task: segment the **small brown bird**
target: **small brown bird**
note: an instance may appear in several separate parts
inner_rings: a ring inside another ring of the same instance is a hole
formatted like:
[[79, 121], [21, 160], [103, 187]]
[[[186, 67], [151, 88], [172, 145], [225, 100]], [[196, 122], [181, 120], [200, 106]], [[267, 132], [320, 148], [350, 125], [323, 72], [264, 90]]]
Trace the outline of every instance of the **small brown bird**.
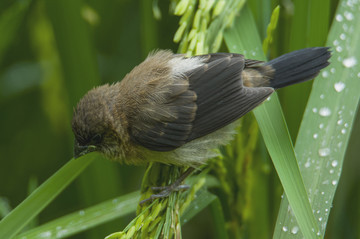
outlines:
[[329, 66], [328, 60], [331, 55], [328, 48], [322, 47], [316, 47], [295, 51], [281, 56], [266, 63], [255, 60], [244, 59], [244, 55], [227, 53], [218, 53], [191, 57], [187, 58], [182, 55], [162, 50], [151, 53], [144, 62], [134, 68], [122, 81], [97, 87], [89, 91], [80, 101], [75, 109], [72, 124], [72, 128], [75, 135], [75, 158], [91, 151], [99, 151], [111, 159], [129, 164], [138, 164], [152, 162], [197, 167], [215, 155], [214, 148], [228, 143], [235, 133], [235, 121], [256, 107], [269, 97], [276, 89], [309, 80], [315, 77], [323, 67]]

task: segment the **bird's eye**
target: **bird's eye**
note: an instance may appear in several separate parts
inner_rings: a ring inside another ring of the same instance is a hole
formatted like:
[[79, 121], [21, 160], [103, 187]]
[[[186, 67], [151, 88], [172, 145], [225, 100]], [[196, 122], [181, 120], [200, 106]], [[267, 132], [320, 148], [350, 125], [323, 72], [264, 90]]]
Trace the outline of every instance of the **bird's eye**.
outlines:
[[102, 135], [101, 134], [97, 134], [93, 136], [91, 140], [91, 143], [96, 144], [100, 144], [102, 140]]

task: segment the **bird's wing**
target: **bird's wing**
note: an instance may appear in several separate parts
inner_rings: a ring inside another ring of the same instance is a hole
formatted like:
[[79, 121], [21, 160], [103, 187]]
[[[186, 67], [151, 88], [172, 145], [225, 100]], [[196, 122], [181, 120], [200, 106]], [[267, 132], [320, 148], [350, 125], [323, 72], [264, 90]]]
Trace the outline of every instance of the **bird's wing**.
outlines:
[[[164, 97], [163, 102], [155, 102], [150, 105], [144, 105], [144, 109], [137, 115], [138, 119], [133, 125], [131, 129], [131, 135], [136, 142], [149, 149], [159, 151], [169, 151], [175, 149], [192, 140], [206, 135], [215, 131], [223, 127], [241, 117], [261, 103], [273, 92], [272, 88], [264, 87], [252, 88], [244, 87], [241, 78], [241, 73], [246, 64], [243, 56], [239, 54], [217, 53], [203, 56], [199, 56], [202, 60], [203, 64], [189, 71], [184, 72], [182, 81], [186, 81], [186, 84], [179, 84], [176, 82], [168, 86], [167, 93], [162, 94]], [[177, 92], [171, 94], [168, 92]]]
[[[241, 73], [246, 65], [247, 60], [244, 59], [243, 55], [235, 54], [222, 53], [220, 54], [211, 54], [207, 64], [200, 68], [196, 69], [189, 74], [190, 87], [197, 95], [197, 105], [198, 107], [193, 125], [192, 131], [188, 139], [188, 141], [198, 138], [213, 132], [231, 123], [249, 112], [265, 100], [265, 99], [274, 92], [272, 88], [264, 87], [252, 88], [244, 87], [241, 77]], [[212, 59], [214, 55], [215, 60]]]

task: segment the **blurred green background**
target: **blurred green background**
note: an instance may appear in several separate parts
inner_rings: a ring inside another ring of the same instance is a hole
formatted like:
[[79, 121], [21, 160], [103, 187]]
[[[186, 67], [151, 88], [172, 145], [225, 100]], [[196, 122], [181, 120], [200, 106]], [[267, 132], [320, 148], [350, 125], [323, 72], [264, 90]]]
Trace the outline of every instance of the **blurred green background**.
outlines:
[[[11, 208], [15, 207], [37, 186], [53, 174], [71, 158], [73, 138], [71, 130], [71, 119], [73, 108], [84, 93], [96, 85], [121, 80], [132, 68], [143, 60], [152, 49], [171, 49], [176, 53], [178, 46], [171, 41], [178, 27], [179, 18], [169, 13], [169, 5], [175, 1], [158, 1], [158, 6], [162, 14], [161, 19], [155, 20], [153, 13], [153, 0], [118, 0], [96, 1], [65, 0], [61, 1], [49, 0], [23, 0], [19, 1], [1, 0], [0, 7], [0, 195], [5, 203], [1, 210], [2, 216], [8, 211], [7, 205]], [[105, 160], [97, 160], [48, 207], [31, 225], [37, 225], [114, 197], [139, 189], [145, 167], [124, 166]], [[280, 0], [265, 1], [257, 0], [248, 2], [254, 14], [262, 40], [266, 37], [266, 28], [270, 18], [272, 9], [277, 5], [281, 6], [280, 17], [271, 50], [270, 58], [304, 47], [324, 45], [326, 40], [316, 35], [329, 30], [338, 1], [331, 1], [331, 13], [325, 16], [327, 25], [319, 29], [305, 29], [308, 16], [304, 15], [293, 20], [296, 12], [296, 1]], [[360, 165], [359, 147], [360, 139], [360, 117], [358, 113], [343, 168], [343, 172], [328, 224], [326, 238], [360, 238], [360, 187], [358, 186]], [[312, 82], [281, 90], [280, 97], [291, 135], [294, 142], [297, 134]], [[212, 233], [209, 229], [209, 220], [206, 210], [194, 218], [194, 222], [184, 227], [183, 238], [211, 238]], [[102, 238], [112, 232], [122, 229], [133, 217], [127, 217], [92, 229], [72, 238]], [[270, 165], [271, 169], [266, 172], [269, 182], [266, 186], [274, 201], [270, 203], [276, 212], [271, 215], [270, 225], [275, 222], [277, 210], [282, 190], [270, 162], [266, 161], [263, 165]], [[305, 40], [292, 41], [293, 37]], [[304, 31], [311, 33], [304, 37]]]

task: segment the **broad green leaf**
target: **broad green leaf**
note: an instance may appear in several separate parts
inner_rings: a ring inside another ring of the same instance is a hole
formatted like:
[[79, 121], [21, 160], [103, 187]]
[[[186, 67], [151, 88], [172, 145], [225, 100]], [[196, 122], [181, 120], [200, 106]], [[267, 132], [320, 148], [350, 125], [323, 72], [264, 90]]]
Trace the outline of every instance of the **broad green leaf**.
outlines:
[[[306, 238], [316, 238], [317, 224], [309, 203], [308, 198], [302, 179], [297, 163], [295, 155], [283, 116], [278, 98], [274, 93], [270, 101], [266, 102], [262, 105], [254, 110], [254, 113], [258, 122], [264, 140], [286, 194], [288, 197], [298, 223]], [[262, 51], [261, 42], [258, 35], [254, 21], [248, 8], [246, 6], [241, 12], [233, 27], [225, 32], [224, 37], [229, 50], [233, 52], [243, 53], [246, 57], [259, 60], [266, 60]]]
[[19, 205], [7, 215], [4, 219], [0, 221], [0, 238], [12, 238], [32, 219], [36, 216], [61, 192], [90, 164], [94, 159], [96, 154], [93, 153], [77, 159], [72, 159], [52, 176], [47, 180]]
[[98, 225], [135, 212], [141, 194], [137, 191], [111, 200], [106, 201], [91, 207], [62, 217], [52, 221], [33, 229], [21, 234], [17, 238], [40, 238], [38, 237], [47, 238], [64, 238], [89, 229]]
[[[360, 97], [360, 67], [359, 63], [360, 49], [358, 45], [360, 38], [360, 3], [356, 1], [340, 1], [328, 39], [327, 45], [332, 47], [331, 65], [323, 71], [314, 83], [302, 122], [295, 148], [299, 161], [299, 166], [302, 173], [312, 207], [317, 219], [321, 234], [325, 233], [326, 227], [334, 196], [340, 177], [344, 158]], [[284, 197], [279, 214], [274, 238], [288, 238], [289, 233], [296, 234], [296, 238], [303, 238], [302, 234], [297, 232], [298, 225], [294, 222], [292, 214], [288, 212], [288, 202]]]

